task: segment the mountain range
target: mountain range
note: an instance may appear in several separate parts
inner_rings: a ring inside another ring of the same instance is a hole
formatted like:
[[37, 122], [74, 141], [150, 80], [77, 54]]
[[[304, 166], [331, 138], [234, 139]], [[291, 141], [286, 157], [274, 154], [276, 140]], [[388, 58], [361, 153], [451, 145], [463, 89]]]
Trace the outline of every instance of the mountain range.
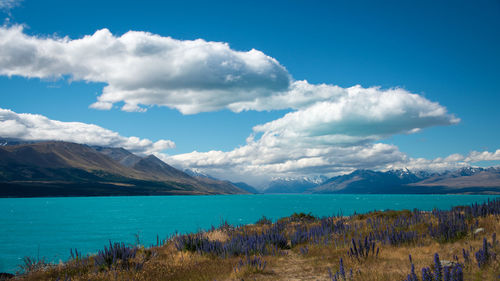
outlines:
[[466, 167], [453, 171], [447, 171], [440, 173], [435, 172], [417, 171], [413, 172], [407, 169], [386, 171], [386, 172], [367, 170], [357, 170], [349, 174], [337, 176], [320, 182], [307, 181], [303, 178], [272, 181], [264, 193], [305, 193], [328, 194], [342, 193], [347, 194], [487, 194], [500, 194], [500, 167], [482, 168]]
[[122, 148], [94, 147], [74, 143], [54, 141], [44, 142], [27, 142], [7, 140], [2, 140], [0, 148], [0, 197], [72, 196], [146, 195], [205, 194], [247, 194], [248, 192], [228, 182], [210, 178], [194, 177], [170, 166], [153, 155], [142, 157], [136, 155]]
[[391, 194], [500, 194], [500, 167], [482, 168], [468, 167], [453, 171], [440, 172], [412, 171], [407, 169], [386, 171], [358, 170], [348, 174], [328, 178], [324, 176], [273, 178], [267, 189], [261, 191], [243, 182], [232, 182], [218, 179], [194, 169], [178, 170], [152, 155], [142, 157], [134, 154], [124, 148], [93, 146], [57, 141], [37, 142], [6, 139], [0, 139], [0, 197], [78, 196], [158, 195], [231, 194], [284, 193], [295, 193], [324, 194], [328, 193]]

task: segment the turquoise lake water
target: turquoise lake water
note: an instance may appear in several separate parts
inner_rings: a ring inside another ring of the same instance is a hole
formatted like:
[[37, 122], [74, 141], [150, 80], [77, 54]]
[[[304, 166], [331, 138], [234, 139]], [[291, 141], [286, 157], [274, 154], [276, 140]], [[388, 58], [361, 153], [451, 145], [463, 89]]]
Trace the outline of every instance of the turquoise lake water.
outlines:
[[214, 196], [97, 197], [53, 198], [0, 198], [0, 272], [15, 272], [25, 256], [42, 257], [55, 262], [68, 259], [70, 248], [75, 248], [84, 253], [95, 253], [110, 241], [116, 242], [135, 243], [137, 233], [142, 244], [148, 246], [156, 243], [156, 237], [165, 238], [176, 232], [183, 233], [206, 229], [213, 225], [219, 225], [222, 218], [235, 225], [253, 223], [264, 215], [274, 220], [298, 212], [312, 213], [317, 216], [326, 216], [340, 214], [349, 215], [355, 212], [360, 213], [376, 210], [392, 209], [396, 210], [417, 208], [423, 210], [430, 210], [434, 208], [448, 209], [453, 206], [485, 201], [497, 196], [463, 195], [224, 195]]

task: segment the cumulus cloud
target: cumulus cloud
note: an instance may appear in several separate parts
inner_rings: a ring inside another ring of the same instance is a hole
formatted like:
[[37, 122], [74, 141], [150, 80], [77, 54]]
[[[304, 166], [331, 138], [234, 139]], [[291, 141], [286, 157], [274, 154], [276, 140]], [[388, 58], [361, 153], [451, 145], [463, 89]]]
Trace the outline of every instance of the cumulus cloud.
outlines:
[[[445, 108], [437, 103], [430, 101], [420, 96], [399, 88], [386, 90], [375, 87], [365, 88], [358, 86], [340, 90], [339, 87], [322, 85], [321, 88], [330, 88], [333, 93], [331, 99], [317, 102], [309, 106], [287, 114], [281, 118], [254, 128], [254, 132], [261, 132], [267, 135], [279, 136], [283, 139], [289, 139], [295, 143], [295, 139], [308, 139], [314, 143], [336, 144], [353, 143], [375, 140], [399, 133], [412, 133], [427, 127], [441, 125], [448, 125], [458, 123], [459, 119], [448, 113]], [[324, 93], [325, 89], [319, 90]]]
[[10, 110], [0, 108], [0, 136], [4, 138], [13, 138], [25, 140], [53, 140], [73, 142], [82, 144], [115, 147], [122, 147], [135, 153], [142, 154], [155, 154], [167, 149], [176, 147], [173, 141], [167, 140], [161, 140], [154, 142], [148, 139], [143, 139], [136, 137], [125, 137], [116, 132], [101, 127], [96, 125], [77, 122], [64, 122], [50, 119], [41, 115], [23, 113], [19, 114]]
[[98, 99], [91, 107], [98, 109], [110, 109], [116, 103], [125, 102], [121, 110], [130, 111], [140, 111], [145, 109], [141, 105], [156, 105], [174, 108], [185, 114], [191, 114], [222, 109], [235, 102], [249, 101], [288, 89], [290, 82], [290, 74], [274, 59], [257, 50], [244, 52], [232, 50], [227, 43], [210, 42], [200, 39], [183, 41], [144, 32], [130, 31], [117, 38], [107, 29], [98, 30], [92, 35], [78, 39], [30, 36], [25, 34], [22, 26], [0, 27], [0, 74], [9, 76], [16, 75], [26, 77], [49, 78], [69, 76], [74, 80], [107, 83]]

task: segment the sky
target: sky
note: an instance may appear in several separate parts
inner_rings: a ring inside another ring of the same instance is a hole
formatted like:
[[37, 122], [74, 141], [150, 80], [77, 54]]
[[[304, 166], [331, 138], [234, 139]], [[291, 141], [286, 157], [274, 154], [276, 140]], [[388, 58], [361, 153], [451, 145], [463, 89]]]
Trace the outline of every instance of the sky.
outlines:
[[343, 174], [358, 169], [384, 170], [406, 168], [417, 170], [445, 170], [468, 166], [492, 166], [500, 163], [500, 82], [500, 1], [160, 1], [32, 1], [0, 0], [0, 109], [0, 136], [32, 140], [62, 140], [94, 145], [119, 146], [141, 155], [153, 154], [179, 169], [192, 168], [220, 178], [263, 186], [272, 178]]

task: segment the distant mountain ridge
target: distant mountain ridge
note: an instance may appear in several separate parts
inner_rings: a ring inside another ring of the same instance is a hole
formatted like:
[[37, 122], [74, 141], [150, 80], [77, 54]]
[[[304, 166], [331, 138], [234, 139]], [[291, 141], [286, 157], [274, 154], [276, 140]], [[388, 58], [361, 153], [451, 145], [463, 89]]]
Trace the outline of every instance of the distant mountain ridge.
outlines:
[[263, 193], [259, 191], [254, 187], [250, 185], [243, 182], [232, 182], [232, 184], [250, 193], [254, 194], [258, 194]]
[[54, 141], [48, 142], [29, 142], [4, 140], [0, 149], [0, 196], [22, 197], [43, 196], [88, 196], [111, 195], [158, 195], [181, 194], [238, 194], [247, 192], [226, 181], [212, 180], [200, 180], [170, 166], [153, 155], [140, 157], [122, 148], [94, 147], [74, 143]]
[[[26, 141], [0, 138], [0, 197], [73, 196], [140, 195], [201, 194], [229, 194], [258, 193], [262, 192], [243, 182], [234, 183], [224, 180], [220, 180], [195, 169], [178, 170], [152, 155], [141, 157], [121, 148], [94, 146], [58, 141]], [[385, 171], [357, 170], [349, 174], [328, 178], [323, 176], [274, 178], [264, 193], [318, 193], [403, 194], [500, 194], [500, 167], [483, 168], [468, 167], [446, 172], [411, 171], [407, 169]]]
[[473, 186], [480, 187], [500, 187], [500, 167], [481, 168], [473, 167], [467, 167], [454, 171], [441, 174], [433, 174], [423, 180], [411, 185], [422, 186], [443, 186], [453, 188], [461, 188]]
[[[212, 180], [220, 180], [197, 169], [184, 169], [184, 172], [189, 175], [196, 178], [197, 179], [205, 182], [209, 182]], [[260, 192], [252, 186], [246, 183], [242, 182], [233, 182], [225, 181], [247, 192], [254, 194], [259, 194]]]
[[328, 178], [324, 176], [318, 176], [308, 177], [304, 176], [302, 177], [277, 177], [272, 179], [268, 186], [264, 191], [264, 193], [302, 193], [310, 189], [320, 185]]
[[406, 169], [402, 170], [393, 170], [385, 172], [366, 170], [357, 170], [349, 174], [334, 177], [327, 180], [322, 184], [316, 187], [307, 190], [306, 193], [359, 193], [388, 194], [420, 194], [439, 193], [443, 194], [452, 193], [475, 193], [479, 194], [484, 193], [489, 193], [500, 194], [500, 168], [479, 168], [468, 167], [453, 171], [449, 171], [441, 173], [435, 173], [422, 171], [412, 172]]

